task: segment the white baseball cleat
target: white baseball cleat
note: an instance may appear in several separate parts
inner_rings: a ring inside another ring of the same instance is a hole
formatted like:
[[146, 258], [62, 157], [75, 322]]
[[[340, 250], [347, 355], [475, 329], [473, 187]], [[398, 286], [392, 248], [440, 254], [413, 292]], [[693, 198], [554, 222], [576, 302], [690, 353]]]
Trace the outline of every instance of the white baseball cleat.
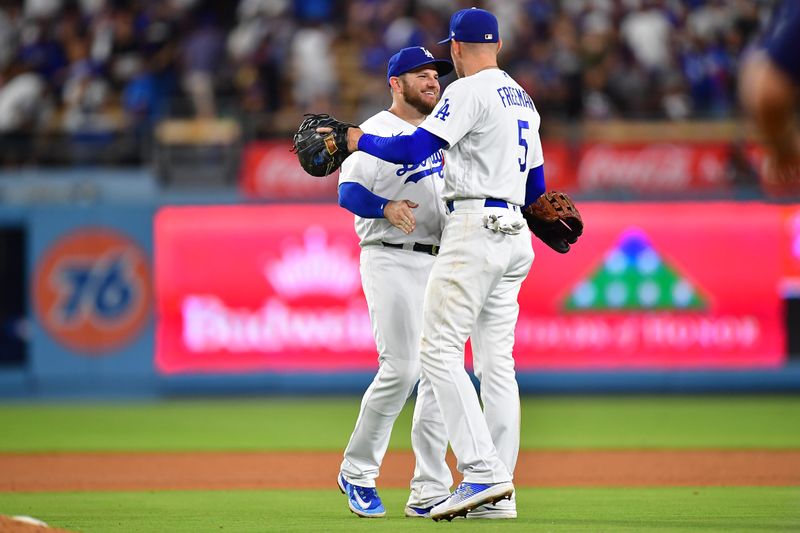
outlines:
[[430, 516], [435, 522], [444, 519], [449, 521], [460, 516], [465, 516], [471, 511], [485, 504], [495, 504], [501, 500], [510, 498], [514, 491], [513, 483], [509, 481], [500, 483], [488, 484], [462, 482], [447, 500], [433, 508], [430, 512]]
[[499, 501], [494, 504], [486, 504], [476, 508], [468, 513], [466, 519], [517, 519], [517, 514], [515, 496], [513, 495], [507, 500], [503, 500]]

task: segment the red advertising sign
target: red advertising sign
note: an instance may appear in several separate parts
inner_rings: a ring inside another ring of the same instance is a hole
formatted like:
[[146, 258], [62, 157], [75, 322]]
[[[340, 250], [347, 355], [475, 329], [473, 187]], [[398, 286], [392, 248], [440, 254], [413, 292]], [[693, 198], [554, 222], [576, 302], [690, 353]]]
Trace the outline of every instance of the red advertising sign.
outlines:
[[545, 163], [545, 172], [548, 188], [554, 190], [573, 190], [576, 186], [576, 179], [575, 172], [574, 155], [566, 143], [552, 142], [543, 142], [543, 151]]
[[786, 234], [783, 244], [783, 278], [781, 282], [781, 291], [784, 296], [791, 297], [795, 297], [800, 296], [800, 206], [786, 206], [784, 210], [784, 230]]
[[[515, 356], [519, 370], [543, 368], [729, 368], [778, 366], [785, 361], [785, 341], [778, 285], [781, 270], [781, 210], [774, 206], [754, 204], [597, 204], [581, 205], [586, 227], [585, 233], [569, 254], [562, 256], [534, 243], [537, 256], [520, 295], [521, 314], [516, 333]], [[758, 249], [758, 259], [747, 257]]]
[[295, 154], [291, 152], [292, 144], [290, 140], [252, 142], [244, 149], [240, 183], [243, 191], [249, 196], [259, 198], [288, 199], [311, 199], [316, 198], [335, 199], [338, 180], [338, 172], [324, 178], [312, 177], [302, 169]]
[[157, 214], [155, 226], [155, 256], [158, 321], [156, 356], [157, 368], [164, 373], [195, 372], [241, 372], [261, 370], [308, 370], [313, 371], [370, 369], [377, 366], [377, 356], [359, 276], [359, 249], [351, 215], [336, 206], [213, 207], [165, 208]]
[[621, 187], [645, 190], [667, 190], [682, 191], [694, 187], [721, 187], [727, 184], [726, 166], [728, 158], [729, 148], [722, 144], [693, 145], [685, 143], [621, 144], [598, 144], [584, 145], [577, 170], [577, 179], [581, 189], [592, 189]]
[[[765, 367], [779, 366], [785, 360], [784, 333], [777, 285], [781, 272], [781, 211], [779, 207], [754, 204], [586, 204], [581, 205], [587, 232], [569, 254], [559, 255], [535, 240], [536, 260], [520, 294], [520, 316], [516, 334], [515, 356], [518, 370], [625, 368], [671, 369]], [[377, 356], [359, 276], [359, 251], [351, 214], [335, 206], [173, 207], [161, 210], [156, 218], [155, 257], [158, 319], [156, 361], [161, 373], [210, 372], [374, 370]], [[742, 256], [757, 248], [759, 261], [749, 261]]]

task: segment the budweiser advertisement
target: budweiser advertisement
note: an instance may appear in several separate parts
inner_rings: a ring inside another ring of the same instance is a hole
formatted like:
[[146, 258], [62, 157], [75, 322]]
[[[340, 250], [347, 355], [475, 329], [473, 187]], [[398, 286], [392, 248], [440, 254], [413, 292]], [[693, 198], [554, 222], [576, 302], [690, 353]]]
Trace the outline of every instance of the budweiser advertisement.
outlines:
[[173, 207], [160, 210], [155, 223], [155, 260], [158, 321], [156, 359], [158, 369], [165, 373], [194, 372], [233, 372], [293, 370], [356, 370], [375, 367], [377, 359], [366, 303], [361, 289], [359, 269], [359, 248], [352, 217], [336, 206], [265, 206]]
[[[581, 206], [587, 232], [569, 254], [560, 255], [534, 240], [537, 255], [531, 273], [521, 289], [515, 355], [518, 370], [557, 369], [669, 369], [775, 367], [786, 359], [778, 283], [782, 267], [785, 215], [775, 206], [748, 204], [586, 204]], [[156, 367], [163, 374], [304, 371], [327, 372], [375, 370], [377, 355], [359, 276], [359, 249], [351, 215], [336, 206], [276, 206], [168, 207], [157, 213], [155, 228], [155, 270], [157, 309]], [[758, 249], [758, 261], [748, 261], [743, 255]]]

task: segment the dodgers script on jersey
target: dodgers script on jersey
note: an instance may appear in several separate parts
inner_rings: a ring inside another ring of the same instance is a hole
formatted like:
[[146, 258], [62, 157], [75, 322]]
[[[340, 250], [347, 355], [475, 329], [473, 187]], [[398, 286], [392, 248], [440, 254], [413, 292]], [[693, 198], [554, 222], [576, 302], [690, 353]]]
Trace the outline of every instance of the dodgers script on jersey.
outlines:
[[[384, 218], [370, 219], [355, 216], [355, 229], [360, 239], [361, 246], [378, 244], [383, 241], [397, 244], [411, 242], [438, 245], [445, 219], [444, 206], [440, 199], [443, 185], [444, 160], [442, 150], [417, 165], [387, 163], [364, 152], [356, 152], [346, 159], [341, 168], [339, 183], [358, 182], [378, 196], [392, 200], [410, 200], [420, 205], [413, 210], [416, 218], [416, 229], [408, 236]], [[413, 133], [416, 127], [388, 111], [382, 111], [364, 122], [360, 127], [364, 132], [384, 136]]]
[[522, 206], [525, 200], [525, 186], [529, 170], [543, 164], [542, 146], [538, 131], [541, 119], [529, 95], [503, 70], [489, 69], [455, 81], [446, 88], [438, 105], [420, 126], [448, 143], [450, 147], [446, 151], [447, 165], [445, 169], [444, 199], [495, 198]]

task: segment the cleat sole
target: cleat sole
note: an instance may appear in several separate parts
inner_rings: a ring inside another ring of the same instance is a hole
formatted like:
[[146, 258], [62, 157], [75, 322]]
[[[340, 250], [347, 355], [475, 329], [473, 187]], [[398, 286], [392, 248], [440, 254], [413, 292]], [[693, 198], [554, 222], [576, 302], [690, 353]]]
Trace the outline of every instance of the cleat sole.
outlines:
[[488, 503], [495, 504], [500, 501], [506, 499], [510, 499], [514, 491], [514, 487], [509, 483], [509, 487], [503, 492], [492, 496], [485, 500], [469, 503], [460, 509], [450, 510], [446, 513], [437, 517], [431, 516], [432, 520], [436, 522], [443, 519], [449, 522], [458, 517], [466, 517], [468, 513], [476, 508]]

